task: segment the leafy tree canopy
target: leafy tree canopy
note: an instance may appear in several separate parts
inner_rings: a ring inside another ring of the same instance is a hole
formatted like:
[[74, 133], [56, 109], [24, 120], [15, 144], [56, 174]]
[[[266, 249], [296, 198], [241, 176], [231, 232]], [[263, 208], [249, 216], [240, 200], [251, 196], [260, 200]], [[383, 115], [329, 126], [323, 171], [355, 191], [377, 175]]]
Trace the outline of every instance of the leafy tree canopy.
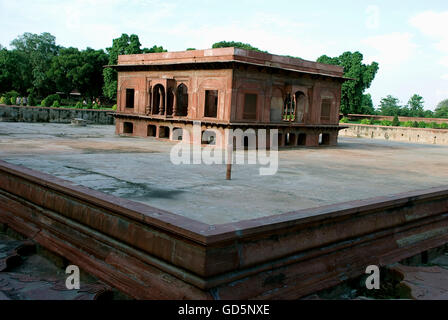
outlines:
[[[165, 52], [168, 51], [162, 48], [155, 45], [151, 48], [145, 48], [141, 49], [141, 44], [137, 35], [133, 34], [132, 35], [122, 34], [119, 38], [113, 39], [112, 47], [106, 49], [109, 55], [109, 59], [108, 64], [113, 65], [117, 64], [119, 55], [135, 54], [148, 53]], [[117, 82], [117, 73], [114, 69], [107, 68], [103, 70], [104, 82], [103, 92], [106, 97], [112, 100], [116, 100]]]
[[167, 52], [167, 50], [162, 47], [164, 46], [158, 46], [154, 45], [153, 47], [149, 48], [144, 48], [142, 49], [142, 53], [154, 53]]
[[435, 117], [442, 118], [448, 118], [448, 99], [444, 99], [446, 100], [441, 101], [436, 108], [434, 113]]
[[369, 94], [363, 94], [361, 103], [361, 107], [360, 109], [362, 114], [366, 114], [371, 115], [375, 114], [375, 110], [372, 99], [371, 94], [367, 93]]
[[52, 58], [58, 54], [60, 47], [56, 45], [54, 36], [46, 32], [39, 35], [30, 33], [25, 33], [11, 42], [11, 46], [26, 58], [28, 64], [26, 72], [30, 74], [32, 78], [32, 85], [42, 96], [48, 93], [54, 88], [51, 88], [51, 82], [47, 75]]
[[380, 111], [382, 115], [391, 116], [396, 116], [400, 115], [400, 111], [401, 107], [399, 104], [399, 99], [391, 95], [389, 95], [386, 97], [381, 99], [379, 107], [379, 111]]
[[365, 90], [369, 88], [379, 68], [378, 63], [373, 62], [369, 65], [363, 64], [363, 55], [359, 52], [344, 52], [341, 56], [332, 58], [325, 55], [318, 58], [316, 62], [334, 65], [338, 65], [344, 67], [344, 76], [355, 80], [347, 81], [342, 85], [341, 106], [341, 110], [344, 115], [351, 113], [361, 113], [363, 94]]
[[54, 82], [56, 88], [61, 91], [68, 93], [75, 89], [79, 90], [82, 96], [98, 97], [101, 94], [103, 81], [102, 74], [102, 68], [108, 61], [107, 54], [102, 50], [96, 50], [89, 48], [83, 51], [73, 48], [62, 48], [57, 56], [53, 59], [49, 70], [47, 74]]
[[414, 117], [424, 117], [425, 115], [424, 105], [424, 101], [423, 97], [417, 94], [414, 94], [409, 100], [407, 106], [407, 107], [409, 111], [409, 116]]
[[267, 51], [263, 51], [249, 44], [240, 42], [230, 41], [219, 41], [221, 42], [214, 43], [212, 46], [212, 48], [219, 48], [234, 47], [243, 49], [250, 50], [267, 53]]
[[26, 94], [28, 88], [32, 87], [32, 76], [29, 70], [31, 70], [31, 66], [23, 53], [16, 50], [7, 50], [5, 47], [0, 50], [0, 84], [1, 92], [5, 92], [15, 90], [22, 94]]

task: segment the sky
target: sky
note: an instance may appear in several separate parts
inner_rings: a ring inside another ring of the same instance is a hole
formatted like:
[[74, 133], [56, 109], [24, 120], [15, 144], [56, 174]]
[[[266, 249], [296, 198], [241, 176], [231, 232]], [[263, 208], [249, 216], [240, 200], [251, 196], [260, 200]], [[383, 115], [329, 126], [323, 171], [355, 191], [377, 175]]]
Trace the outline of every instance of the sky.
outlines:
[[297, 56], [314, 62], [320, 55], [337, 56], [346, 51], [360, 51], [364, 56], [365, 63], [378, 62], [380, 69], [369, 91], [376, 107], [382, 98], [390, 94], [399, 98], [402, 104], [406, 104], [412, 94], [419, 94], [424, 97], [426, 108], [433, 110], [440, 101], [448, 98], [448, 0], [389, 0], [385, 1], [343, 0], [293, 1], [274, 0], [269, 1], [229, 0], [224, 1], [186, 0], [69, 0], [0, 0], [0, 44], [9, 48], [10, 41], [25, 32], [39, 33], [49, 32], [55, 36], [57, 44], [68, 47], [104, 49], [111, 46], [113, 38], [117, 38], [123, 33], [138, 35], [143, 48], [161, 45], [170, 51], [181, 51], [191, 47], [199, 49], [210, 48], [213, 43], [225, 40], [245, 42], [274, 54]]

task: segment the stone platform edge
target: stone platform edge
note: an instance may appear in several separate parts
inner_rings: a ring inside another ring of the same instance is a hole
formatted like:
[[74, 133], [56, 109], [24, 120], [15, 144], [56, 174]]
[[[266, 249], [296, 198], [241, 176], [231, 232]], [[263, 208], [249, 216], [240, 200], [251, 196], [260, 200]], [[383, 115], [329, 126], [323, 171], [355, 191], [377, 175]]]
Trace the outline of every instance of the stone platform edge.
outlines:
[[210, 225], [142, 204], [98, 192], [43, 173], [0, 161], [0, 222], [62, 256], [111, 285], [137, 299], [296, 299], [338, 284], [343, 281], [363, 274], [368, 265], [387, 265], [435, 247], [448, 243], [448, 186], [384, 197], [349, 202], [262, 218], [219, 225]]

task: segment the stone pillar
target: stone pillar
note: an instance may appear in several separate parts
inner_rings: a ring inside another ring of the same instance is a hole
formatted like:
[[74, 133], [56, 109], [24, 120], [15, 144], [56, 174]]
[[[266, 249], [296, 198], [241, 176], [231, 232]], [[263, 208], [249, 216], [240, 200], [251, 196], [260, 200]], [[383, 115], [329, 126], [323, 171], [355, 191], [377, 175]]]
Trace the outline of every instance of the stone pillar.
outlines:
[[285, 142], [286, 136], [285, 132], [283, 132], [279, 130], [278, 135], [278, 139], [282, 139], [279, 141], [278, 142], [278, 147], [281, 148], [279, 147], [283, 147], [285, 146]]
[[166, 94], [165, 95], [161, 94], [163, 93], [161, 88], [160, 87], [158, 88], [159, 92], [159, 115], [163, 115], [165, 114], [165, 110]]
[[307, 132], [306, 141], [306, 146], [309, 147], [318, 147], [319, 145], [319, 133], [311, 132]]
[[336, 146], [338, 143], [338, 136], [339, 132], [337, 131], [333, 132], [330, 133], [330, 138], [329, 145], [332, 146]]
[[172, 115], [175, 116], [177, 116], [177, 107], [178, 109], [177, 102], [177, 90], [173, 90], [173, 111]]

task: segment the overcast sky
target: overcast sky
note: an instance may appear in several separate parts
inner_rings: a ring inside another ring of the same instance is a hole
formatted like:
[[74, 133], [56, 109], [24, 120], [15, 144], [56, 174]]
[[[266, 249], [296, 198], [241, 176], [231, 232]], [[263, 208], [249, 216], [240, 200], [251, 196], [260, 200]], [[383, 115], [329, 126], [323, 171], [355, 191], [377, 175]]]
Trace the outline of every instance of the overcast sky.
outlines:
[[272, 53], [296, 56], [313, 61], [323, 54], [335, 56], [347, 51], [359, 51], [363, 53], [366, 62], [377, 61], [381, 68], [369, 91], [376, 106], [381, 98], [389, 94], [397, 96], [404, 105], [412, 94], [417, 93], [424, 97], [427, 109], [433, 109], [440, 100], [448, 98], [448, 0], [428, 0], [424, 1], [406, 0], [362, 1], [357, 0], [284, 1], [280, 0], [258, 1], [241, 0], [211, 1], [107, 0], [76, 0], [72, 1], [34, 0], [0, 0], [0, 44], [7, 47], [14, 38], [26, 32], [38, 33], [49, 32], [55, 36], [58, 44], [64, 46], [103, 48], [110, 47], [113, 39], [124, 33], [137, 33], [144, 48], [159, 44], [170, 51], [179, 51], [191, 47], [199, 49], [210, 48], [213, 43], [223, 40], [245, 42]]

